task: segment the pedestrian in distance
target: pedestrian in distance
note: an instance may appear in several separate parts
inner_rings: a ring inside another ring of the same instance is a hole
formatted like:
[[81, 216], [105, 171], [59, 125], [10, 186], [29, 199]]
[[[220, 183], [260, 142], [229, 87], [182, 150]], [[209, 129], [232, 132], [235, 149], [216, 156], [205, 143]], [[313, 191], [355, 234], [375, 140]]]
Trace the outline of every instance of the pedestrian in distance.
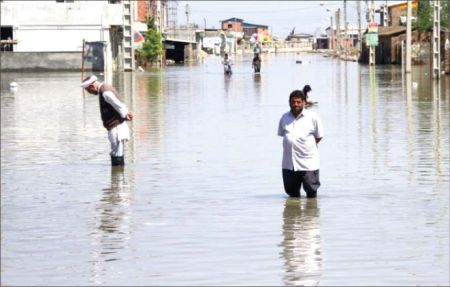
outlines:
[[224, 73], [228, 75], [231, 75], [232, 73], [231, 65], [233, 64], [231, 57], [229, 57], [228, 53], [225, 53], [224, 56], [224, 60], [223, 58], [222, 63], [224, 66]]
[[255, 54], [253, 59], [252, 62], [252, 68], [253, 68], [255, 73], [260, 73], [261, 65], [261, 59], [258, 52], [257, 54]]
[[314, 102], [309, 100], [309, 96], [308, 93], [312, 91], [312, 87], [311, 89], [310, 85], [305, 85], [302, 90], [303, 93], [305, 97], [306, 101], [305, 109], [306, 108], [308, 108], [314, 105], [318, 104], [318, 102]]
[[129, 129], [126, 121], [131, 121], [133, 118], [133, 114], [127, 109], [126, 105], [121, 102], [119, 93], [116, 90], [112, 85], [105, 83], [99, 81], [95, 75], [92, 75], [82, 80], [81, 87], [91, 94], [98, 95], [99, 99], [100, 112], [103, 125], [108, 130], [108, 136], [111, 146], [111, 150], [110, 154], [112, 166], [124, 166], [124, 143], [129, 140]]
[[306, 102], [305, 94], [299, 90], [294, 90], [290, 95], [289, 99], [290, 111], [283, 114], [279, 122], [278, 136], [283, 137], [282, 175], [285, 192], [291, 197], [300, 197], [300, 191], [302, 186], [308, 198], [313, 198], [317, 196], [317, 191], [320, 186], [319, 173], [319, 154], [318, 145], [324, 135], [323, 127], [320, 117], [316, 113], [305, 108]]
[[255, 55], [260, 53], [260, 49], [258, 44], [257, 43], [253, 50], [253, 54]]

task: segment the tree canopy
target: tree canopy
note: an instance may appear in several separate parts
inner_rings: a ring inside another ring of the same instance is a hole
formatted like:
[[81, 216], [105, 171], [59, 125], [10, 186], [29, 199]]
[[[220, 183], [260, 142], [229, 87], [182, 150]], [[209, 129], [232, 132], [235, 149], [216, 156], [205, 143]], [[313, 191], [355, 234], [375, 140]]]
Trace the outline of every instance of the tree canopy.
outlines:
[[162, 53], [161, 39], [161, 35], [158, 31], [153, 18], [149, 17], [147, 20], [147, 32], [145, 36], [145, 41], [142, 45], [142, 49], [139, 49], [139, 53], [144, 61], [153, 62], [158, 61], [159, 57]]
[[[418, 2], [417, 17], [417, 21], [414, 23], [414, 27], [419, 31], [424, 32], [428, 31], [432, 31], [433, 27], [433, 12], [432, 1], [428, 0], [419, 0]], [[448, 11], [448, 7], [450, 1], [440, 1], [441, 8], [440, 11], [441, 27], [447, 27], [449, 19]]]

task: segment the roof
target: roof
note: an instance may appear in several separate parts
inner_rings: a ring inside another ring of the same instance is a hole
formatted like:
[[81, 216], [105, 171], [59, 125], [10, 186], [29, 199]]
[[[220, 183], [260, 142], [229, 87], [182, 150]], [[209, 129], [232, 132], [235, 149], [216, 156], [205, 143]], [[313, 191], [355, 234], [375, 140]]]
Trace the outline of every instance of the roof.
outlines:
[[291, 34], [287, 36], [290, 38], [310, 38], [314, 36], [312, 34], [304, 33], [299, 33], [297, 34]]
[[243, 26], [244, 28], [253, 27], [261, 27], [268, 28], [268, 26], [266, 25], [254, 24], [246, 22], [243, 22]]
[[228, 22], [232, 21], [235, 22], [233, 21], [243, 22], [243, 19], [238, 18], [234, 17], [232, 18], [227, 19], [220, 21], [223, 22]]
[[[356, 30], [356, 31], [358, 30], [358, 26], [356, 25], [347, 25], [347, 31], [352, 31]], [[343, 31], [345, 30], [345, 25], [340, 25], [340, 30]], [[333, 25], [332, 28], [334, 30], [336, 30], [337, 25]], [[330, 26], [329, 26], [324, 30], [329, 30], [330, 28]]]
[[382, 26], [379, 26], [378, 29], [378, 35], [381, 36], [393, 36], [393, 35], [406, 33], [406, 27], [402, 26], [390, 26], [386, 27]]
[[[378, 26], [378, 36], [392, 36], [400, 34], [406, 33], [406, 27], [404, 26], [390, 26], [386, 27], [382, 26]], [[368, 31], [367, 28], [363, 34], [367, 34]]]

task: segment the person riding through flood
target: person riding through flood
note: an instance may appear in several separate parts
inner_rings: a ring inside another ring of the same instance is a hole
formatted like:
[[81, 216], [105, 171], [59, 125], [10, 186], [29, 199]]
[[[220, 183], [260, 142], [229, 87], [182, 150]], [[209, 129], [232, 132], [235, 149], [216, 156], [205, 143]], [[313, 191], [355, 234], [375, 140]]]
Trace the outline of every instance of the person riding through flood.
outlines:
[[223, 58], [222, 63], [224, 66], [224, 73], [229, 75], [233, 74], [232, 73], [231, 65], [233, 64], [231, 57], [228, 56], [228, 53], [225, 53], [224, 56], [224, 60]]
[[252, 61], [252, 68], [253, 68], [255, 73], [260, 73], [261, 65], [261, 59], [258, 52], [254, 55], [254, 57]]

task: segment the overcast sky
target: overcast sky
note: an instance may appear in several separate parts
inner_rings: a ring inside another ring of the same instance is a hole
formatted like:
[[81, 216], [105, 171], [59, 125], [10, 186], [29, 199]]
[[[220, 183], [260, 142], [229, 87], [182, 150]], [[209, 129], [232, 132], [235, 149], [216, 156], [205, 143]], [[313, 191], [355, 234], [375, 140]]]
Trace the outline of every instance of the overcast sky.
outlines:
[[[267, 25], [272, 35], [284, 38], [295, 27], [295, 33], [307, 33], [314, 34], [319, 31], [324, 34], [326, 27], [330, 26], [330, 14], [334, 17], [336, 9], [341, 8], [341, 23], [343, 23], [343, 1], [237, 1], [199, 1], [178, 1], [177, 20], [179, 25], [186, 25], [186, 5], [189, 5], [189, 21], [198, 25], [203, 28], [206, 21], [207, 28], [219, 28], [221, 19], [222, 20], [234, 17], [240, 18], [247, 22], [256, 24]], [[357, 25], [357, 1], [352, 1], [347, 1], [347, 20], [350, 25]], [[362, 25], [366, 25], [365, 16], [365, 12], [366, 6], [365, 1], [361, 1], [362, 17]], [[376, 1], [376, 7], [379, 8], [379, 2], [385, 1]], [[394, 3], [400, 1], [391, 1], [388, 3]], [[326, 11], [327, 7], [332, 13]]]

